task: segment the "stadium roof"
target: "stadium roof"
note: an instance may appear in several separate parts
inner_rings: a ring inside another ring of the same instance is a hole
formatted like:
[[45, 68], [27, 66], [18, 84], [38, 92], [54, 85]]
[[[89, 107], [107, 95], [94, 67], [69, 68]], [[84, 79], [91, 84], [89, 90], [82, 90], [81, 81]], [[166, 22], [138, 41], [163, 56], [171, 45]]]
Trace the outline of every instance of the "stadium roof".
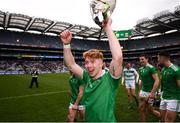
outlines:
[[[78, 37], [87, 38], [94, 38], [98, 39], [100, 34], [100, 28], [86, 27], [88, 26], [78, 25], [74, 25], [69, 23], [56, 21], [48, 20], [49, 19], [31, 17], [26, 15], [21, 14], [11, 13], [0, 11], [0, 26], [4, 29], [8, 29], [12, 28], [19, 29], [26, 32], [33, 31], [37, 31], [42, 33], [43, 34], [53, 33], [58, 35], [61, 32], [67, 29], [68, 29], [72, 32], [74, 36]], [[143, 36], [147, 36], [158, 33], [162, 34], [168, 31], [173, 30], [180, 30], [180, 6], [176, 6], [174, 12], [170, 12], [167, 10], [156, 14], [153, 19], [149, 19], [149, 18], [142, 19], [138, 22], [137, 23], [132, 30], [132, 37]], [[100, 38], [102, 39], [106, 39], [107, 37], [106, 35], [103, 31]]]
[[141, 36], [147, 36], [153, 34], [160, 33], [162, 34], [169, 31], [174, 30], [180, 30], [180, 6], [176, 6], [178, 7], [175, 7], [175, 11], [174, 12], [170, 12], [167, 10], [160, 12], [156, 14], [155, 14], [153, 19], [145, 18], [140, 20], [134, 28], [132, 37]]

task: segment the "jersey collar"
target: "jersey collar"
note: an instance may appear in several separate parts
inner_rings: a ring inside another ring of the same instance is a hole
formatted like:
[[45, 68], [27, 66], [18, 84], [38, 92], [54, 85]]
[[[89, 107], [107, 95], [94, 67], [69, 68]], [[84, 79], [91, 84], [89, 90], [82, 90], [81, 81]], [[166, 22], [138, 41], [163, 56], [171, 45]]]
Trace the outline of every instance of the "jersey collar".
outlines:
[[102, 70], [102, 73], [100, 77], [96, 79], [102, 78], [101, 77], [105, 74], [105, 70]]
[[169, 68], [174, 64], [171, 63], [170, 66], [167, 67]]
[[147, 67], [151, 65], [148, 63], [144, 66]]
[[94, 81], [99, 79], [105, 74], [105, 70], [103, 69], [101, 74], [98, 78], [94, 79], [90, 78]]

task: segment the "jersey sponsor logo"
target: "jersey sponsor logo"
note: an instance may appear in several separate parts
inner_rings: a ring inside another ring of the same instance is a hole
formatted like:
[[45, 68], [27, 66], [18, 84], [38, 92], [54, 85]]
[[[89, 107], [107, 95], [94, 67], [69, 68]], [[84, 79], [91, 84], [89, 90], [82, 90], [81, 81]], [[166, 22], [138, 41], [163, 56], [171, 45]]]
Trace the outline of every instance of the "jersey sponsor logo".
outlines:
[[161, 74], [163, 74], [163, 76], [169, 76], [173, 75], [173, 72], [169, 71], [165, 71]]
[[143, 69], [139, 71], [142, 73], [142, 74], [147, 72], [147, 70], [145, 69]]
[[73, 83], [77, 83], [78, 81], [74, 79], [70, 82]]
[[91, 82], [89, 82], [89, 87], [92, 88], [93, 87]]

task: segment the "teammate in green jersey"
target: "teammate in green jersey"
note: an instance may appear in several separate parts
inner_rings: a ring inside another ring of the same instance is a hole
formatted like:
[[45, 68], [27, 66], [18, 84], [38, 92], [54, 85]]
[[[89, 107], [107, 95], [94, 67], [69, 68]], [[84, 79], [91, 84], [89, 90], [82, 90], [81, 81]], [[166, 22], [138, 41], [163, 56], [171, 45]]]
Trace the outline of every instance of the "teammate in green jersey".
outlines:
[[106, 33], [109, 40], [109, 45], [112, 55], [112, 60], [110, 65], [109, 70], [103, 70], [103, 54], [99, 50], [95, 49], [90, 50], [84, 53], [83, 55], [85, 62], [85, 70], [75, 63], [75, 61], [71, 51], [70, 45], [72, 37], [72, 36], [71, 32], [67, 30], [61, 33], [60, 36], [62, 43], [63, 41], [64, 47], [64, 59], [66, 64], [71, 71], [85, 82], [85, 88], [83, 97], [83, 101], [85, 105], [85, 121], [90, 122], [114, 122], [116, 121], [114, 112], [115, 106], [115, 99], [119, 82], [119, 79], [122, 73], [122, 67], [123, 57], [121, 47], [118, 40], [114, 34], [113, 29], [112, 31], [111, 25], [112, 21], [110, 17], [103, 22], [103, 28]]
[[145, 55], [141, 55], [139, 58], [140, 62], [142, 67], [140, 68], [139, 69], [139, 74], [140, 78], [139, 85], [140, 92], [139, 93], [139, 105], [140, 117], [140, 121], [144, 122], [145, 120], [145, 108], [147, 108], [149, 112], [160, 118], [160, 113], [158, 111], [154, 110], [153, 106], [152, 106], [155, 93], [159, 86], [159, 78], [157, 73], [157, 69], [153, 66], [148, 63], [148, 57]]
[[67, 117], [67, 121], [70, 122], [74, 122], [76, 117], [76, 116], [78, 110], [80, 117], [81, 121], [84, 121], [84, 115], [85, 109], [83, 104], [82, 99], [84, 88], [83, 84], [84, 84], [82, 80], [79, 78], [73, 75], [71, 71], [70, 74], [71, 72], [71, 76], [69, 80], [70, 89], [70, 93], [71, 99], [69, 107], [69, 112]]
[[161, 78], [162, 88], [162, 99], [160, 104], [161, 120], [163, 122], [171, 122], [175, 121], [177, 113], [178, 112], [180, 112], [180, 68], [172, 63], [171, 64], [170, 57], [169, 53], [165, 52], [161, 52], [157, 55], [159, 64], [165, 65], [164, 66], [161, 72], [162, 80]]

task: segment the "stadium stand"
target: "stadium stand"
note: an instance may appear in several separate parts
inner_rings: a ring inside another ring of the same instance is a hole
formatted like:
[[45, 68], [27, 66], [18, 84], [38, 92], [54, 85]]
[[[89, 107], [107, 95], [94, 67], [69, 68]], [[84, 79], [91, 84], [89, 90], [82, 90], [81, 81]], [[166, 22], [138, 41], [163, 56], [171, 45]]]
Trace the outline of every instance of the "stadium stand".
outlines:
[[[73, 25], [68, 23], [62, 22], [56, 22], [49, 20], [41, 18], [33, 18], [26, 15], [4, 12], [0, 11], [0, 27], [3, 29], [0, 29], [0, 74], [16, 74], [29, 73], [34, 65], [38, 68], [41, 73], [58, 72], [62, 72], [66, 70], [66, 68], [63, 63], [63, 54], [62, 50], [63, 46], [59, 38], [58, 34], [64, 30], [68, 29], [73, 32], [74, 37], [71, 44], [76, 61], [83, 67], [82, 53], [87, 50], [94, 48], [101, 50], [104, 54], [107, 65], [111, 59], [111, 55], [109, 51], [109, 46], [107, 40], [99, 40], [99, 35], [100, 29], [96, 28], [88, 27], [80, 25]], [[143, 19], [139, 21], [133, 30], [132, 36], [124, 40], [120, 40], [123, 50], [124, 60], [133, 62], [133, 67], [139, 67], [138, 60], [139, 55], [143, 53], [148, 54], [150, 58], [153, 63], [151, 64], [157, 65], [156, 56], [159, 51], [166, 50], [171, 54], [174, 62], [179, 65], [180, 57], [180, 17], [179, 19], [180, 11], [180, 7], [177, 6], [174, 12], [164, 11], [156, 14], [153, 19]], [[103, 31], [100, 39], [105, 39], [107, 38]], [[39, 31], [41, 34], [30, 33], [30, 31]], [[19, 29], [23, 31], [15, 31], [9, 30], [13, 28]], [[159, 33], [159, 36], [154, 36], [150, 37], [150, 35]], [[143, 38], [135, 38], [139, 36], [143, 36]], [[52, 33], [55, 35], [48, 35], [48, 33]], [[167, 32], [173, 31], [174, 32], [168, 33]], [[95, 39], [88, 39], [93, 38]]]
[[67, 71], [65, 66], [64, 66], [62, 61], [49, 61], [37, 60], [39, 61], [35, 60], [1, 60], [0, 63], [0, 74], [29, 74], [32, 70], [33, 68], [37, 68], [40, 73], [58, 73]]

